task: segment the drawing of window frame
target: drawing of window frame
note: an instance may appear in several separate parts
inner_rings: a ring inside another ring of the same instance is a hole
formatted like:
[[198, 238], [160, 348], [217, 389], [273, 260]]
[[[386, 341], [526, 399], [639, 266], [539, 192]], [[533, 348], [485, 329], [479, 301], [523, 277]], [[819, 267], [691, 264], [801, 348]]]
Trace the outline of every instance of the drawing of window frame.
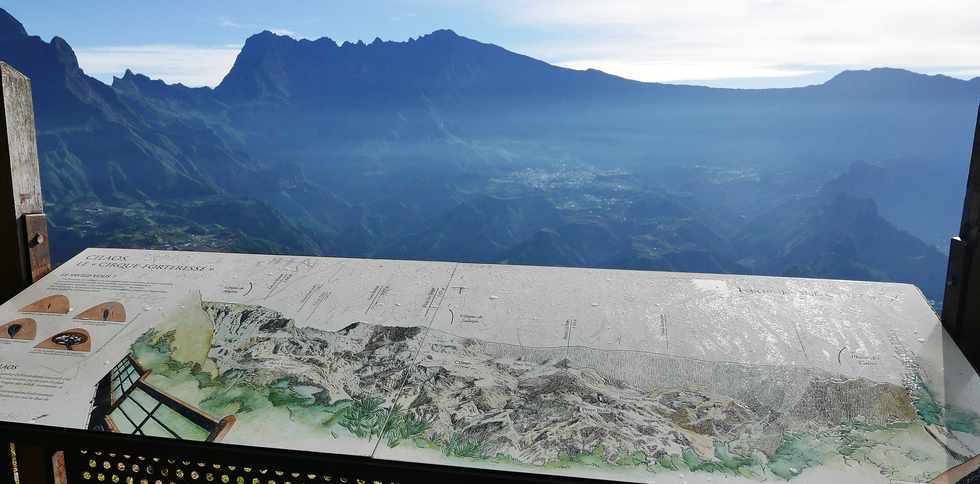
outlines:
[[146, 382], [151, 372], [142, 368], [131, 354], [127, 354], [98, 383], [89, 422], [88, 429], [136, 435], [214, 442], [222, 440], [236, 420], [233, 415], [216, 420], [199, 409], [174, 397]]

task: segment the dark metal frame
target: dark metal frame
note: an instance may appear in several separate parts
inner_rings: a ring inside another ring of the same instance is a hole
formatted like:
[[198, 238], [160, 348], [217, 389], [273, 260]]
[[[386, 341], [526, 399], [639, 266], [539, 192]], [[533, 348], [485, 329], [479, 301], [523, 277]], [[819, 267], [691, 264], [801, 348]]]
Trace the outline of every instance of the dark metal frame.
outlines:
[[945, 291], [942, 313], [942, 322], [946, 330], [976, 370], [980, 372], [980, 109], [978, 112], [960, 230], [959, 235], [951, 239]]
[[[0, 435], [17, 443], [17, 462], [22, 477], [21, 484], [39, 484], [43, 482], [54, 482], [54, 472], [50, 463], [57, 452], [64, 451], [64, 467], [68, 470], [69, 482], [77, 482], [71, 477], [86, 467], [82, 450], [89, 453], [100, 452], [104, 455], [157, 457], [164, 460], [203, 462], [207, 469], [218, 463], [224, 468], [239, 467], [266, 468], [304, 475], [311, 473], [318, 475], [328, 473], [333, 477], [332, 482], [401, 483], [463, 482], [467, 484], [514, 483], [556, 483], [567, 482], [600, 483], [609, 481], [449, 466], [389, 461], [370, 458], [301, 451], [273, 449], [230, 444], [184, 441], [155, 437], [139, 437], [114, 433], [77, 430], [16, 423], [0, 422]], [[0, 484], [12, 484], [12, 479], [5, 480], [4, 464], [9, 462], [0, 451]], [[296, 484], [309, 481], [301, 477], [290, 481]], [[286, 479], [276, 479], [276, 483], [282, 484]], [[32, 471], [31, 477], [25, 476], [25, 471]]]

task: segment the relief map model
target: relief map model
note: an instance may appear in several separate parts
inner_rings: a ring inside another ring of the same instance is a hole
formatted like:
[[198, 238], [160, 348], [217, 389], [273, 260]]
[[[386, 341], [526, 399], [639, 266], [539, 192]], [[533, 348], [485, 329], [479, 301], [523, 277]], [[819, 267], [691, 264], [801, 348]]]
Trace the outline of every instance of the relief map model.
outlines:
[[[951, 348], [940, 330], [887, 328], [844, 320], [830, 309], [849, 299], [867, 299], [875, 310], [848, 308], [857, 318], [883, 317], [880, 308], [892, 306], [907, 319], [917, 315], [908, 309], [922, 296], [911, 286], [763, 278], [704, 279], [655, 273], [553, 269], [437, 263], [382, 261], [340, 260], [331, 280], [316, 282], [317, 268], [259, 297], [210, 298], [198, 291], [182, 295], [176, 310], [134, 339], [129, 354], [143, 373], [143, 383], [216, 420], [235, 417], [221, 441], [369, 455], [378, 458], [645, 482], [677, 476], [687, 482], [819, 481], [837, 477], [848, 482], [926, 482], [980, 453], [980, 418], [975, 405], [944, 402], [944, 381], [926, 382], [936, 362], [922, 358], [911, 348]], [[362, 308], [327, 309], [346, 273], [357, 279], [371, 278], [362, 266], [377, 264], [387, 283], [366, 286]], [[442, 287], [406, 290], [400, 280], [425, 279], [443, 268], [452, 273]], [[291, 289], [302, 302], [300, 310], [273, 309]], [[787, 331], [775, 328], [792, 312], [810, 315]], [[560, 312], [564, 303], [577, 317], [547, 322], [537, 315]], [[568, 283], [567, 294], [540, 291], [559, 279]], [[577, 296], [604, 286], [615, 290], [592, 300]], [[629, 309], [606, 307], [621, 298], [635, 303]], [[644, 297], [643, 290], [661, 293], [660, 304]], [[480, 290], [478, 282], [512, 290]], [[653, 290], [636, 285], [655, 277]], [[758, 314], [740, 314], [746, 307], [762, 308]], [[596, 288], [575, 286], [591, 279]]]

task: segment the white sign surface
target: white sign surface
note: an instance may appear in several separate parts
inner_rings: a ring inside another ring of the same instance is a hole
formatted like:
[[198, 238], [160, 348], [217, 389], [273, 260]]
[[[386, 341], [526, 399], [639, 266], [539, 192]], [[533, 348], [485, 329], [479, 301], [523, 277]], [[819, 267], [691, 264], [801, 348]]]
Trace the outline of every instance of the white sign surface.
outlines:
[[910, 285], [803, 279], [400, 261], [88, 249], [0, 308], [0, 420], [357, 455], [387, 459], [643, 482], [749, 482], [787, 479], [796, 482], [926, 482], [980, 453], [980, 380], [951, 341], [919, 291]]

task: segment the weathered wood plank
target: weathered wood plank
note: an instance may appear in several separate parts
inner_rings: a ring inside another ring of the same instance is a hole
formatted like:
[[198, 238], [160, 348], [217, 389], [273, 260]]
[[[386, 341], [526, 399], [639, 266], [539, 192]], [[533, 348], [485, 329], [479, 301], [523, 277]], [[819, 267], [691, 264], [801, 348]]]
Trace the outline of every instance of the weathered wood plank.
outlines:
[[[37, 152], [36, 134], [30, 80], [25, 76], [7, 64], [0, 62], [0, 145], [0, 300], [6, 300], [32, 282], [34, 274], [45, 271], [31, 271], [30, 245], [24, 236], [26, 229], [25, 214], [39, 214], [43, 212], [43, 202]], [[47, 254], [37, 253], [34, 260], [47, 260]]]
[[12, 463], [14, 458], [12, 451], [13, 445], [8, 440], [4, 439], [0, 441], [0, 484], [14, 484], [13, 474], [14, 475]]
[[47, 218], [45, 214], [30, 213], [32, 214], [23, 214], [25, 231], [23, 235], [27, 242], [28, 268], [31, 282], [38, 280], [49, 273], [52, 267], [50, 257]]
[[46, 458], [44, 448], [40, 446], [28, 444], [16, 443], [15, 447], [17, 472], [20, 483], [40, 483], [51, 482], [51, 478], [52, 470], [49, 465], [50, 459]]

